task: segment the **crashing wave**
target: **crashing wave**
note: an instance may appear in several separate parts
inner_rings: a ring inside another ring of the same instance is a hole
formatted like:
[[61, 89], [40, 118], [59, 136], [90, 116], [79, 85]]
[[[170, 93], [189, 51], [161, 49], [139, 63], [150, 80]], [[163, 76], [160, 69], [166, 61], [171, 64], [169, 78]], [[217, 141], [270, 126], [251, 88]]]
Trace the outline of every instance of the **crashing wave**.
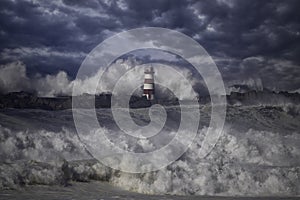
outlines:
[[[7, 128], [1, 127], [1, 154], [2, 162], [0, 166], [0, 189], [17, 188], [22, 185], [41, 184], [51, 185], [58, 184], [66, 185], [71, 181], [81, 181], [98, 180], [105, 181], [128, 190], [144, 193], [155, 194], [198, 195], [299, 195], [300, 175], [300, 151], [299, 147], [300, 135], [296, 132], [286, 135], [265, 131], [259, 131], [251, 129], [242, 134], [228, 127], [212, 152], [206, 158], [199, 158], [199, 152], [201, 148], [201, 136], [197, 137], [190, 149], [179, 159], [164, 169], [154, 172], [139, 174], [126, 173], [111, 169], [92, 159], [74, 133], [66, 128], [60, 132], [38, 131], [14, 131]], [[148, 148], [149, 143], [139, 143], [139, 148]], [[204, 127], [199, 131], [204, 134], [208, 128]], [[122, 164], [132, 165], [124, 160]], [[132, 148], [133, 143], [126, 146]]]

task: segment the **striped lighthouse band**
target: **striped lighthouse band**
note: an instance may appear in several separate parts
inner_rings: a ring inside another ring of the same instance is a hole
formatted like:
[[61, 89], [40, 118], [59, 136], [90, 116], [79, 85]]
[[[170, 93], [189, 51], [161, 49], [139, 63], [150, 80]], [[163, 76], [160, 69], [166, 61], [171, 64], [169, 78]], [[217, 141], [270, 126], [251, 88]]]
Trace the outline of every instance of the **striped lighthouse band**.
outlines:
[[146, 84], [153, 84], [154, 83], [154, 79], [145, 79], [144, 82]]
[[145, 72], [145, 77], [144, 75], [145, 79], [153, 79], [153, 74], [152, 73], [150, 74]]
[[147, 90], [145, 89], [149, 90], [153, 90], [154, 89], [153, 84], [151, 84], [145, 83], [144, 86], [144, 90]]

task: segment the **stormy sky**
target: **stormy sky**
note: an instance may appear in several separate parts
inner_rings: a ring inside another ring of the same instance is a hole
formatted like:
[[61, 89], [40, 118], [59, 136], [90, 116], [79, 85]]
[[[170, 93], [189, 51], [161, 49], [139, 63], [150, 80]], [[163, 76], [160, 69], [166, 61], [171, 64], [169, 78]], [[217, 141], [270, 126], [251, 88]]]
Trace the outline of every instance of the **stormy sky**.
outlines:
[[[191, 37], [201, 44], [214, 59], [225, 81], [225, 85], [239, 84], [262, 85], [268, 89], [295, 91], [300, 89], [300, 1], [296, 0], [226, 0], [205, 0], [199, 1], [187, 0], [130, 0], [108, 1], [92, 0], [88, 1], [66, 0], [19, 0], [0, 0], [0, 61], [1, 67], [0, 84], [14, 85], [13, 80], [21, 78], [11, 74], [18, 73], [21, 69], [22, 78], [27, 80], [37, 76], [44, 77], [48, 75], [62, 76], [72, 80], [85, 57], [90, 51], [105, 39], [119, 32], [135, 28], [146, 27], [163, 27], [179, 31]], [[135, 58], [147, 61], [156, 61], [177, 63], [180, 67], [181, 61], [171, 56], [152, 52], [148, 55], [136, 53]], [[61, 74], [61, 70], [67, 73]]]

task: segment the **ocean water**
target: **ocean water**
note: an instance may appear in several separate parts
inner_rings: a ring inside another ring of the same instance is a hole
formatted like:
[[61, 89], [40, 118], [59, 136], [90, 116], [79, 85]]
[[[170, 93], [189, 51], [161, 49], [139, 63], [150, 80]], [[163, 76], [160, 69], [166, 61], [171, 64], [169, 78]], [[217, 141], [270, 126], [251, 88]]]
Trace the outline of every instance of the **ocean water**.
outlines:
[[[203, 139], [207, 132], [211, 110], [209, 106], [200, 106], [201, 117], [198, 133], [193, 143], [185, 153], [174, 162], [166, 167], [156, 171], [145, 173], [128, 173], [109, 168], [104, 165], [91, 154], [76, 132], [73, 121], [71, 110], [58, 111], [3, 109], [0, 114], [0, 199], [7, 199], [55, 199], [86, 199], [87, 195], [91, 199], [197, 199], [200, 195], [204, 199], [215, 199], [234, 196], [243, 197], [268, 197], [272, 199], [277, 198], [300, 197], [300, 121], [299, 108], [294, 105], [284, 105], [270, 106], [260, 105], [258, 106], [228, 106], [226, 121], [222, 135], [210, 153], [204, 158], [200, 156]], [[105, 133], [110, 140], [124, 150], [136, 152], [149, 152], [162, 147], [173, 138], [178, 128], [180, 109], [176, 107], [168, 107], [169, 118], [161, 134], [149, 139], [137, 139], [124, 135], [118, 128], [109, 109], [97, 109], [97, 116], [101, 127], [86, 134]], [[136, 109], [131, 111], [131, 115], [136, 124], [145, 125], [150, 121], [146, 109]], [[136, 168], [135, 163], [131, 163], [124, 159], [120, 164]]]
[[141, 194], [123, 190], [119, 188], [112, 186], [104, 182], [95, 182], [93, 181], [88, 183], [78, 182], [72, 183], [72, 186], [65, 187], [57, 186], [48, 186], [42, 185], [28, 186], [20, 191], [16, 192], [17, 191], [7, 190], [0, 193], [0, 199], [7, 200], [21, 200], [25, 199], [38, 200], [44, 199], [45, 200], [55, 199], [72, 200], [90, 199], [101, 200], [114, 200], [118, 199], [129, 200], [136, 199], [155, 200], [159, 199], [164, 200], [226, 200], [254, 200], [252, 199], [259, 200], [263, 199], [266, 200], [292, 200], [298, 197], [278, 197], [274, 196], [270, 197], [237, 197], [215, 196], [189, 196], [167, 195], [151, 195]]

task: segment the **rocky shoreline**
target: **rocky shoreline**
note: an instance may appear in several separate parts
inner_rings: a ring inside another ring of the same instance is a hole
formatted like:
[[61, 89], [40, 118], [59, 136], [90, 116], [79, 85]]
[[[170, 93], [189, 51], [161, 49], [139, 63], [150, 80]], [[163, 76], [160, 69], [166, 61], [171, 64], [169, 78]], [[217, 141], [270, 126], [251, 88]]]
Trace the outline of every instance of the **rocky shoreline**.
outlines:
[[[86, 94], [79, 96], [74, 97], [70, 96], [46, 97], [40, 97], [32, 93], [24, 92], [13, 92], [6, 94], [0, 94], [0, 109], [10, 108], [23, 109], [31, 109], [54, 110], [63, 110], [72, 108], [72, 98], [77, 98], [81, 99], [79, 107], [84, 108], [89, 108], [89, 105], [87, 105], [85, 100], [90, 98], [94, 98], [92, 95]], [[230, 95], [226, 95], [228, 105], [249, 105], [264, 104], [269, 105], [296, 104], [300, 104], [300, 94], [298, 93], [281, 92], [263, 91], [249, 91], [244, 93], [234, 92], [233, 91]], [[166, 99], [157, 99], [154, 101], [148, 101], [145, 97], [133, 96], [130, 99], [129, 104], [130, 108], [142, 108], [149, 107], [156, 103], [167, 106], [174, 105], [178, 105], [179, 103], [178, 99], [174, 98]], [[95, 96], [95, 108], [111, 108], [111, 99], [112, 95], [109, 93], [103, 93]], [[210, 96], [200, 96], [198, 99], [199, 104], [210, 104]], [[189, 103], [189, 101], [187, 100], [183, 102]]]

